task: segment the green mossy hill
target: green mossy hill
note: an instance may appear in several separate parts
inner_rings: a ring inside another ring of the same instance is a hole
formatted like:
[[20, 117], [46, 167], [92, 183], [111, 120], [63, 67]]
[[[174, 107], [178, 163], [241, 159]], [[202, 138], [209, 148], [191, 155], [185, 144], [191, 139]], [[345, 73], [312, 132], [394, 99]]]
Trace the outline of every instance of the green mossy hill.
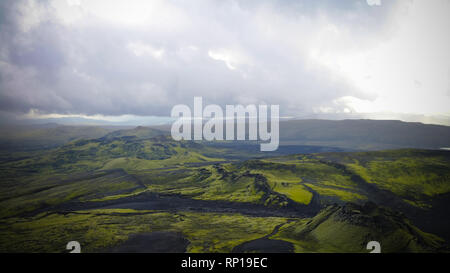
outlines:
[[5, 170], [5, 176], [14, 171], [13, 176], [32, 173], [70, 173], [84, 171], [90, 171], [102, 169], [115, 169], [120, 168], [126, 170], [133, 170], [152, 169], [178, 165], [182, 165], [188, 163], [221, 160], [204, 156], [201, 153], [210, 149], [193, 142], [177, 141], [173, 141], [170, 136], [159, 135], [148, 139], [140, 139], [135, 136], [107, 137], [90, 140], [76, 140], [56, 149], [50, 150], [37, 155], [19, 160], [4, 163], [0, 165]]
[[444, 240], [434, 235], [423, 232], [413, 225], [410, 222], [403, 214], [395, 212], [389, 209], [376, 206], [374, 203], [368, 202], [362, 206], [351, 203], [342, 206], [336, 205], [332, 205], [327, 207], [314, 217], [308, 220], [298, 220], [284, 226], [274, 238], [282, 239], [295, 243], [297, 252], [370, 252], [366, 248], [368, 242], [373, 241], [378, 241], [381, 246], [381, 252], [427, 252], [446, 251]]

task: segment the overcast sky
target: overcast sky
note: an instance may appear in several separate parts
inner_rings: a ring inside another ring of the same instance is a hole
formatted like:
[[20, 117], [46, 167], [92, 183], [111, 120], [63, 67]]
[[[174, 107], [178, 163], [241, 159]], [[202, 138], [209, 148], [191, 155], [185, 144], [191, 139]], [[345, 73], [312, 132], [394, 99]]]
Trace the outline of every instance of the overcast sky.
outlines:
[[[168, 0], [161, 1], [73, 0], [33, 1], [1, 0], [0, 5], [0, 114], [9, 117], [84, 117], [100, 119], [119, 120], [136, 116], [169, 116], [173, 106], [180, 103], [192, 105], [194, 96], [203, 96], [204, 103], [224, 104], [280, 104], [280, 115], [287, 117], [319, 117], [338, 118], [352, 116], [365, 116], [373, 118], [408, 117], [412, 120], [423, 121], [423, 117], [448, 119], [450, 115], [450, 0], [381, 0], [379, 5], [369, 5], [366, 0], [313, 1], [211, 0], [186, 1]], [[368, 0], [373, 4], [378, 4], [376, 0]]]

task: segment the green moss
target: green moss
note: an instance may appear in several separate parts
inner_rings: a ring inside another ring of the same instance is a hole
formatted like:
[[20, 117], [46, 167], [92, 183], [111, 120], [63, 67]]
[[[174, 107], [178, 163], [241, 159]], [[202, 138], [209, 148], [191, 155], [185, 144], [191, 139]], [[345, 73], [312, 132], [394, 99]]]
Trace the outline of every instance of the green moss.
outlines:
[[450, 160], [439, 154], [428, 153], [424, 152], [415, 152], [407, 150], [404, 152], [399, 151], [381, 152], [372, 152], [372, 158], [360, 153], [351, 156], [356, 157], [353, 163], [348, 163], [347, 166], [366, 181], [375, 184], [382, 189], [388, 190], [402, 197], [411, 204], [421, 207], [426, 207], [430, 206], [424, 202], [427, 198], [450, 192], [450, 167], [449, 169]]
[[326, 196], [332, 196], [337, 197], [342, 200], [348, 202], [353, 202], [361, 200], [367, 200], [367, 197], [357, 193], [339, 189], [330, 187], [326, 187], [318, 185], [314, 185], [309, 183], [304, 184], [306, 185], [318, 193], [318, 194]]
[[434, 235], [423, 232], [409, 223], [409, 221], [401, 217], [383, 209], [375, 209], [371, 212], [361, 214], [360, 210], [342, 213], [342, 208], [334, 207], [328, 207], [311, 219], [305, 219], [294, 221], [288, 224], [284, 225], [276, 235], [271, 238], [284, 240], [294, 243], [296, 252], [314, 252], [367, 253], [366, 245], [370, 241], [378, 241], [381, 245], [381, 250], [384, 253], [397, 252], [425, 252], [434, 251], [442, 246], [444, 241], [440, 238]]
[[271, 184], [272, 190], [285, 195], [290, 199], [296, 202], [307, 205], [310, 203], [313, 196], [313, 194], [307, 190], [306, 189], [303, 185], [299, 184], [288, 183], [280, 182], [272, 182]]
[[1, 225], [8, 225], [10, 228], [0, 230], [0, 252], [64, 252], [66, 243], [73, 240], [79, 241], [82, 247], [82, 252], [94, 252], [106, 250], [125, 241], [132, 234], [164, 230], [180, 232], [190, 241], [188, 252], [229, 252], [237, 245], [243, 242], [261, 237], [271, 232], [276, 225], [286, 222], [285, 218], [263, 217], [252, 217], [235, 214], [195, 213], [170, 213], [154, 211], [138, 211], [127, 209], [103, 209], [99, 210], [80, 211], [63, 215], [58, 214], [40, 215], [30, 219], [20, 219], [14, 218], [0, 221]]

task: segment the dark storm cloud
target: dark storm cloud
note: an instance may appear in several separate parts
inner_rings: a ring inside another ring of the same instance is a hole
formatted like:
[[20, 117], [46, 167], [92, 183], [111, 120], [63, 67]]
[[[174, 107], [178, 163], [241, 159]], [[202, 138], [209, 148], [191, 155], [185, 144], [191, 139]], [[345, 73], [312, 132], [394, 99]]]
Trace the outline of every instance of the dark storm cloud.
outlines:
[[203, 96], [206, 104], [261, 103], [280, 104], [282, 113], [292, 115], [311, 112], [316, 108], [343, 96], [353, 96], [363, 98], [368, 96], [328, 69], [312, 62], [308, 58], [311, 39], [321, 27], [330, 24], [343, 29], [362, 44], [372, 42], [363, 34], [369, 30], [376, 33], [383, 24], [375, 24], [386, 12], [369, 10], [363, 1], [311, 1], [266, 1], [200, 1], [193, 7], [182, 1], [155, 1], [156, 12], [141, 22], [134, 22], [142, 13], [126, 15], [127, 10], [117, 13], [109, 10], [108, 1], [103, 2], [105, 13], [100, 9], [91, 8], [84, 2], [79, 5], [67, 5], [65, 1], [2, 1], [0, 21], [0, 111], [26, 113], [33, 109], [39, 113], [120, 115], [124, 114], [147, 115], [169, 115], [172, 106], [179, 103], [191, 104], [194, 96]]

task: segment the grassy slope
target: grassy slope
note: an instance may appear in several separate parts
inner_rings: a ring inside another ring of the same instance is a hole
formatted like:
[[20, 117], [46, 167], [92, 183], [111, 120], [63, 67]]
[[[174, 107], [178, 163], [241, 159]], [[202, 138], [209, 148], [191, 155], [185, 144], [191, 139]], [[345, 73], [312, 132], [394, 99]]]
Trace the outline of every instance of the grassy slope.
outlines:
[[445, 151], [405, 150], [393, 150], [388, 151], [357, 153], [327, 154], [319, 155], [320, 158], [338, 163], [346, 166], [350, 170], [358, 175], [368, 182], [374, 184], [381, 189], [388, 190], [401, 197], [410, 204], [424, 208], [430, 207], [430, 202], [434, 196], [450, 192], [450, 153]]
[[83, 200], [103, 198], [112, 195], [135, 192], [139, 188], [147, 188], [132, 175], [133, 171], [140, 171], [170, 166], [174, 166], [183, 169], [185, 164], [212, 162], [220, 159], [206, 157], [199, 153], [187, 143], [177, 142], [170, 142], [164, 137], [148, 140], [140, 140], [126, 137], [122, 138], [89, 140], [81, 140], [69, 143], [57, 149], [26, 159], [0, 164], [1, 189], [0, 194], [0, 215], [4, 217], [15, 215], [50, 205], [54, 205], [73, 200]]

